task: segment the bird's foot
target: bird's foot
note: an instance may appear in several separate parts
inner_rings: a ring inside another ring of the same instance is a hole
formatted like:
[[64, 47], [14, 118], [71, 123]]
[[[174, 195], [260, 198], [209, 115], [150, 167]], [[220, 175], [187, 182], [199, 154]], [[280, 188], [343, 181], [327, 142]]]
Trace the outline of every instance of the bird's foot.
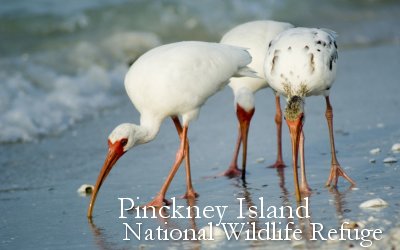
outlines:
[[285, 163], [281, 160], [277, 160], [275, 163], [269, 166], [266, 167], [270, 168], [284, 168], [286, 167]]
[[356, 184], [346, 173], [341, 167], [339, 164], [332, 164], [330, 172], [330, 174], [326, 183], [327, 188], [329, 186], [337, 187], [338, 180], [340, 176], [341, 176], [347, 180], [349, 183], [350, 181], [351, 186], [355, 186]]
[[146, 209], [151, 207], [160, 208], [165, 205], [169, 206], [170, 204], [171, 206], [172, 202], [166, 199], [162, 196], [158, 196], [153, 199], [153, 200], [149, 202], [145, 205], [141, 206], [142, 208], [146, 208]]
[[199, 195], [199, 194], [192, 189], [191, 190], [187, 190], [186, 194], [181, 197], [183, 199], [194, 199], [200, 196]]
[[242, 171], [237, 168], [239, 167], [235, 166], [230, 166], [225, 172], [220, 175], [225, 176], [226, 176], [230, 178], [237, 177], [242, 175]]
[[308, 183], [302, 183], [300, 187], [300, 190], [301, 194], [307, 197], [311, 195], [312, 193], [312, 189], [309, 187]]

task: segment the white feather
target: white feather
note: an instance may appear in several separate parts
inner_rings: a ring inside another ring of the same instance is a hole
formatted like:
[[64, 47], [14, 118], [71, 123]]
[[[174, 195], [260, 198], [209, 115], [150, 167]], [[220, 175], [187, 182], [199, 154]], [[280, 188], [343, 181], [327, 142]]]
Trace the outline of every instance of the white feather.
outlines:
[[329, 90], [335, 79], [336, 75], [336, 71], [337, 51], [335, 37], [335, 32], [328, 30], [309, 28], [292, 28], [281, 33], [273, 40], [266, 56], [265, 63], [265, 76], [273, 89], [283, 95], [288, 96], [287, 90], [284, 85], [289, 86], [294, 94], [298, 93], [303, 85], [307, 86], [307, 96], [312, 95], [329, 95]]

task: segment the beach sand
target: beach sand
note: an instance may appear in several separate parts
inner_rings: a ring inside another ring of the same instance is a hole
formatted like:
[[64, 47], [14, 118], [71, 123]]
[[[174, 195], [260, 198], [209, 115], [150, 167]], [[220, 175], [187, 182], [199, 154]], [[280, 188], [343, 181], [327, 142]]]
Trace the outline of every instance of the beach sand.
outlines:
[[[88, 223], [86, 216], [89, 197], [82, 197], [75, 191], [84, 183], [94, 184], [107, 150], [107, 136], [116, 125], [123, 122], [138, 122], [140, 116], [126, 96], [122, 106], [104, 111], [99, 116], [85, 121], [57, 136], [47, 137], [36, 142], [20, 144], [0, 144], [0, 249], [134, 249], [138, 247], [171, 248], [229, 247], [235, 249], [246, 247], [296, 248], [300, 247], [311, 248], [322, 245], [326, 248], [337, 249], [353, 246], [360, 248], [359, 241], [343, 241], [330, 244], [323, 241], [233, 241], [221, 240], [216, 242], [188, 241], [155, 241], [135, 240], [125, 241], [125, 222], [133, 224], [142, 222], [144, 228], [155, 228], [159, 226], [182, 229], [194, 227], [198, 229], [218, 219], [171, 219], [165, 224], [165, 220], [155, 219], [134, 219], [134, 213], [127, 219], [120, 219], [120, 197], [140, 198], [139, 203], [143, 204], [151, 199], [159, 189], [173, 162], [179, 139], [170, 120], [165, 121], [157, 137], [153, 142], [133, 149], [122, 157], [112, 171], [100, 191], [94, 211], [93, 224]], [[373, 229], [381, 228], [386, 236], [392, 228], [399, 227], [400, 195], [398, 191], [399, 173], [399, 162], [385, 165], [382, 160], [390, 156], [400, 159], [400, 154], [391, 153], [391, 145], [400, 142], [399, 112], [400, 108], [400, 47], [396, 45], [382, 45], [340, 51], [338, 77], [330, 94], [334, 112], [334, 128], [339, 161], [347, 172], [357, 182], [357, 189], [349, 190], [349, 184], [340, 178], [338, 190], [325, 188], [324, 184], [329, 174], [330, 160], [329, 141], [325, 115], [325, 102], [323, 97], [311, 97], [306, 100], [305, 149], [308, 180], [313, 192], [309, 199], [311, 216], [309, 221], [293, 220], [297, 228], [311, 222], [320, 222], [327, 228], [338, 228], [345, 219], [365, 223], [365, 228]], [[239, 207], [237, 197], [244, 197], [247, 203], [257, 204], [261, 196], [268, 206], [296, 205], [294, 194], [290, 146], [287, 127], [283, 125], [283, 143], [284, 159], [288, 167], [281, 172], [265, 167], [275, 161], [275, 145], [274, 100], [270, 88], [257, 93], [255, 114], [249, 134], [248, 167], [247, 185], [243, 185], [241, 179], [213, 178], [228, 166], [236, 137], [236, 121], [231, 90], [227, 88], [211, 98], [202, 109], [199, 119], [189, 127], [193, 181], [195, 189], [200, 195], [196, 202], [198, 207], [225, 205], [229, 207], [224, 218], [224, 222], [236, 222]], [[185, 191], [183, 165], [169, 188], [168, 197], [177, 197], [177, 203], [186, 206], [186, 200], [178, 199]], [[381, 198], [388, 202], [388, 207], [378, 210], [361, 210], [359, 204], [372, 198]], [[390, 248], [387, 241], [373, 242], [374, 247]], [[370, 149], [381, 148], [381, 153], [371, 156]], [[259, 219], [258, 223], [264, 224], [265, 219]]]

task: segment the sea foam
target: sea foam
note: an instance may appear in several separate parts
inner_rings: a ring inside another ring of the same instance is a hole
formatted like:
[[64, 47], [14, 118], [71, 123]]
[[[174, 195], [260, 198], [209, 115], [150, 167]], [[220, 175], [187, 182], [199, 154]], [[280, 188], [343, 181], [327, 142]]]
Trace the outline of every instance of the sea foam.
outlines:
[[125, 91], [123, 85], [124, 76], [128, 69], [128, 61], [133, 60], [151, 48], [161, 44], [157, 36], [151, 33], [141, 32], [115, 32], [102, 42], [95, 44], [85, 41], [80, 41], [68, 47], [58, 50], [48, 50], [31, 54], [24, 54], [17, 58], [8, 58], [0, 60], [0, 80], [1, 84], [0, 99], [0, 142], [23, 142], [35, 140], [42, 136], [60, 133], [85, 118], [96, 116], [101, 110], [113, 107], [119, 104]]

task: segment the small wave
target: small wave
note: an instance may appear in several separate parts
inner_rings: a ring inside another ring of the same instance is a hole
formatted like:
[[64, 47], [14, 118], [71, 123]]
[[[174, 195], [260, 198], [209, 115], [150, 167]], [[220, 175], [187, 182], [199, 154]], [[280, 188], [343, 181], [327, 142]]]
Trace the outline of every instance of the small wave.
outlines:
[[0, 65], [5, 65], [0, 72], [0, 79], [2, 90], [0, 94], [0, 142], [23, 142], [35, 140], [41, 136], [52, 134], [57, 134], [86, 118], [96, 116], [101, 110], [115, 106], [120, 103], [120, 96], [124, 93], [123, 80], [128, 68], [127, 62], [131, 59], [137, 57], [149, 49], [160, 44], [160, 40], [154, 34], [143, 32], [134, 32], [117, 32], [103, 42], [96, 45], [85, 41], [76, 43], [73, 47], [57, 51], [50, 50], [32, 55], [25, 55], [18, 59], [8, 60], [1, 60]]
[[[126, 67], [120, 66], [108, 71], [98, 65], [94, 65], [85, 72], [74, 76], [63, 75], [59, 75], [45, 69], [39, 69], [33, 65], [39, 72], [44, 74], [40, 76], [26, 75], [19, 73], [12, 75], [7, 75], [2, 72], [0, 74], [0, 79], [3, 83], [3, 89], [1, 98], [0, 109], [2, 112], [0, 119], [0, 142], [31, 141], [43, 135], [60, 133], [72, 125], [88, 116], [92, 116], [102, 109], [116, 105], [119, 102], [115, 95], [110, 94], [110, 90], [113, 85], [118, 89], [122, 89], [123, 76], [126, 71]], [[35, 81], [39, 81], [42, 88], [35, 84]]]
[[240, 23], [260, 19], [270, 19], [289, 22], [296, 26], [325, 27], [337, 31], [340, 48], [376, 45], [382, 43], [392, 43], [399, 44], [398, 19], [400, 11], [400, 4], [395, 0], [375, 1], [358, 1], [338, 0], [328, 1], [310, 0], [306, 1], [290, 0], [228, 0], [185, 1], [181, 0], [157, 1], [137, 0], [133, 1], [121, 0], [86, 1], [74, 0], [57, 3], [52, 0], [22, 1], [4, 0], [0, 13], [0, 36], [3, 40], [0, 44], [0, 142], [31, 141], [48, 134], [57, 134], [83, 119], [96, 115], [103, 109], [116, 106], [124, 93], [123, 78], [127, 69], [127, 65], [147, 50], [164, 42], [187, 40], [219, 41], [222, 35], [229, 29]]

